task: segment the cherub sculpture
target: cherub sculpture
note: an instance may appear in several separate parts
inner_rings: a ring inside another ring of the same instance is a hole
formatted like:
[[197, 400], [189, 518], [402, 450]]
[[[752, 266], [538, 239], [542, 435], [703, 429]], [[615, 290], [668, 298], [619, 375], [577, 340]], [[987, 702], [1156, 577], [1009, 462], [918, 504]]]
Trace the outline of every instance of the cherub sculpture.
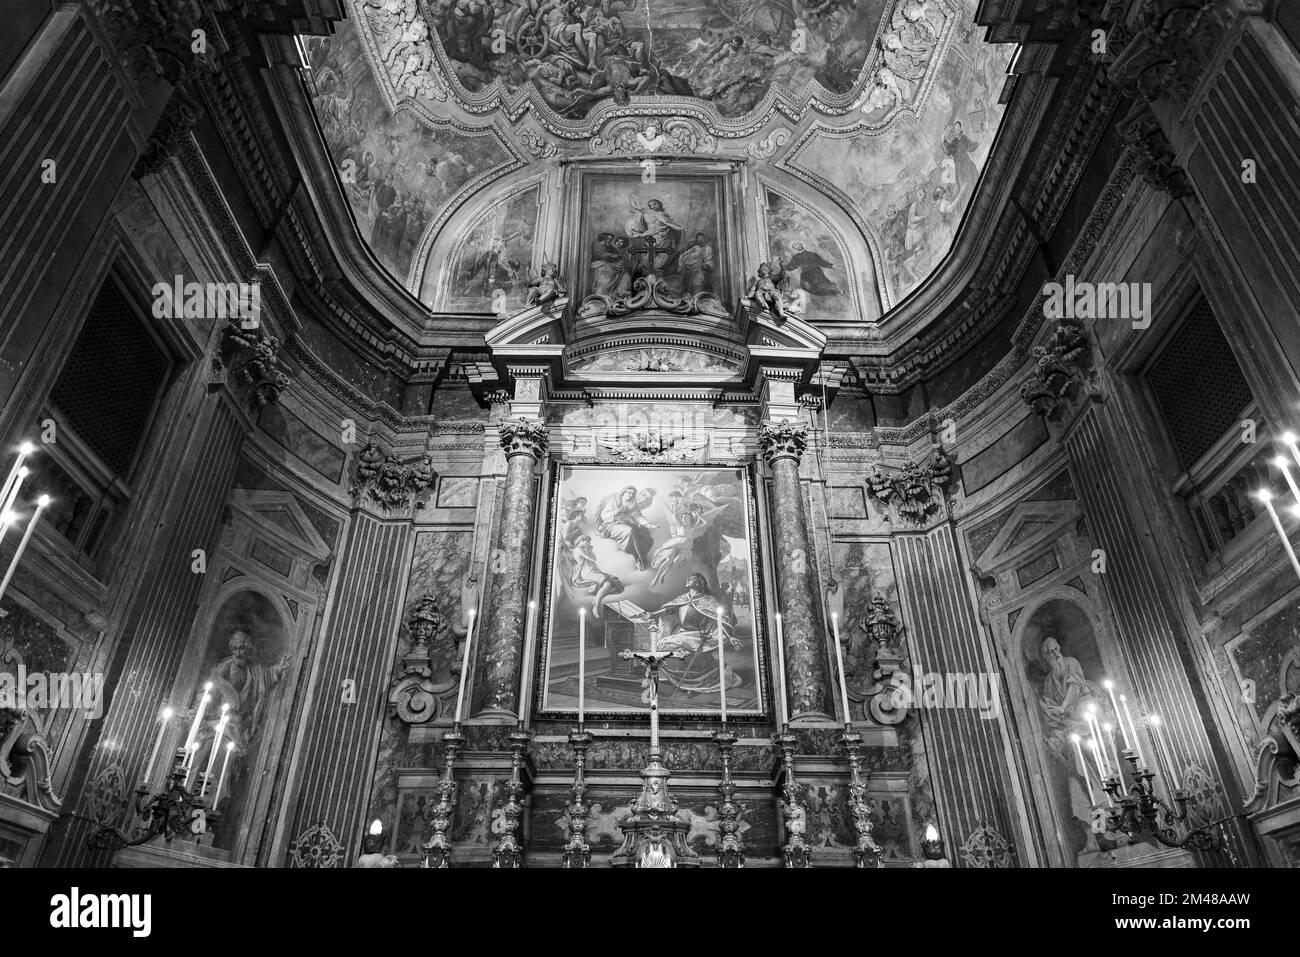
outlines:
[[536, 305], [547, 307], [556, 300], [567, 293], [558, 277], [559, 266], [552, 262], [544, 262], [538, 275], [529, 277], [526, 305], [530, 307]]

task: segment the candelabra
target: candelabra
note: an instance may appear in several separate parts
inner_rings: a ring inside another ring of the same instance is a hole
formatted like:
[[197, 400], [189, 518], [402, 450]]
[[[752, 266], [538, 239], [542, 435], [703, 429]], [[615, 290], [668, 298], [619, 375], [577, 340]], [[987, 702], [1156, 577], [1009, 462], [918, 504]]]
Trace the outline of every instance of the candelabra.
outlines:
[[780, 733], [773, 736], [772, 741], [781, 751], [783, 780], [782, 785], [782, 812], [786, 841], [782, 849], [786, 868], [807, 868], [811, 866], [811, 850], [806, 841], [806, 809], [795, 775], [794, 756], [798, 738], [791, 732], [788, 724], [784, 724]]
[[575, 774], [571, 791], [574, 799], [566, 805], [569, 824], [569, 838], [563, 850], [562, 867], [567, 868], [586, 868], [590, 865], [591, 850], [585, 839], [589, 809], [585, 796], [586, 791], [585, 774], [586, 753], [593, 739], [580, 725], [570, 732], [568, 739], [574, 751]]
[[456, 723], [442, 738], [445, 760], [444, 774], [439, 784], [440, 800], [433, 813], [431, 838], [423, 845], [421, 866], [427, 868], [448, 868], [452, 866], [453, 853], [449, 835], [454, 811], [453, 799], [456, 789], [454, 770], [456, 756], [466, 745], [467, 739], [460, 729], [460, 724]]
[[719, 789], [721, 799], [718, 811], [720, 837], [717, 852], [719, 866], [725, 868], [743, 868], [745, 864], [745, 848], [740, 829], [740, 808], [734, 801], [736, 787], [731, 775], [731, 755], [738, 737], [725, 729], [713, 732], [713, 738], [719, 749], [722, 765], [722, 778]]
[[506, 798], [502, 836], [494, 852], [494, 868], [520, 868], [524, 866], [523, 850], [518, 841], [518, 834], [523, 807], [522, 802], [524, 787], [522, 778], [523, 756], [533, 736], [532, 731], [523, 728], [522, 721], [508, 737], [511, 754], [511, 777], [505, 786]]
[[840, 735], [839, 742], [846, 752], [850, 768], [850, 779], [848, 804], [856, 835], [856, 841], [853, 851], [855, 868], [881, 867], [882, 850], [874, 840], [869, 808], [864, 798], [866, 786], [861, 777], [861, 764], [862, 736], [854, 730], [852, 724], [848, 722]]
[[1189, 829], [1180, 837], [1173, 825], [1188, 821], [1187, 806], [1190, 796], [1180, 789], [1173, 792], [1172, 798], [1177, 806], [1177, 811], [1157, 795], [1153, 784], [1155, 773], [1140, 763], [1138, 755], [1125, 748], [1121, 754], [1131, 767], [1132, 784], [1126, 790], [1119, 769], [1102, 781], [1102, 787], [1114, 804], [1107, 810], [1106, 827], [1108, 831], [1121, 832], [1131, 837], [1147, 832], [1160, 844], [1173, 848], [1184, 848], [1195, 851], [1215, 851], [1224, 849], [1225, 843], [1211, 829], [1217, 822]]
[[[187, 786], [191, 768], [187, 765], [188, 749], [178, 749], [174, 762], [161, 790], [152, 796], [143, 781], [135, 791], [135, 813], [142, 823], [131, 834], [106, 824], [91, 834], [90, 841], [95, 848], [111, 851], [138, 846], [160, 837], [169, 842], [178, 837], [198, 836], [216, 828], [220, 821], [220, 814], [214, 809], [208, 810], [204, 794], [205, 786], [197, 794]], [[196, 783], [206, 782], [207, 775], [201, 772]]]

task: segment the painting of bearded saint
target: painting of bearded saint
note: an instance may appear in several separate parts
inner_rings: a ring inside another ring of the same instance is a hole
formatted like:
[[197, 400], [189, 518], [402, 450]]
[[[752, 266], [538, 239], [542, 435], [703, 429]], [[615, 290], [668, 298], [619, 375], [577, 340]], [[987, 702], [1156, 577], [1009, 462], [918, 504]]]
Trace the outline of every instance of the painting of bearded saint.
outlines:
[[[1027, 670], [1038, 698], [1039, 721], [1044, 739], [1049, 783], [1067, 845], [1065, 850], [1075, 856], [1079, 866], [1088, 866], [1119, 846], [1114, 836], [1094, 832], [1095, 802], [1090, 802], [1086, 774], [1090, 775], [1094, 800], [1104, 802], [1093, 762], [1082, 768], [1071, 735], [1079, 735], [1085, 761], [1094, 762], [1088, 745], [1092, 736], [1087, 719], [1087, 710], [1096, 707], [1098, 725], [1118, 726], [1106, 693], [1100, 686], [1104, 669], [1090, 620], [1077, 604], [1061, 599], [1052, 599], [1036, 609], [1027, 624], [1022, 646], [1027, 659]], [[1106, 753], [1110, 754], [1110, 740], [1105, 741]]]
[[759, 647], [751, 541], [749, 481], [746, 470], [690, 467], [563, 466], [556, 495], [542, 682], [545, 711], [575, 712], [578, 702], [580, 637], [584, 631], [582, 679], [587, 713], [645, 711], [649, 696], [642, 665], [618, 657], [621, 651], [680, 649], [685, 656], [664, 663], [660, 684], [660, 709], [666, 713], [719, 712], [725, 685], [728, 713], [762, 713]]

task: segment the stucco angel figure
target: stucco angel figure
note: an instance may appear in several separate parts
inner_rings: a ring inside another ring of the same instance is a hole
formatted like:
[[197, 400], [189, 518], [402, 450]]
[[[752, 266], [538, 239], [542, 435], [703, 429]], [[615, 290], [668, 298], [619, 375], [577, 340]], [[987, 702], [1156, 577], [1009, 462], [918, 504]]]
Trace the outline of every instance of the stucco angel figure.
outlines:
[[554, 262], [544, 262], [537, 276], [530, 275], [528, 282], [528, 290], [526, 301], [527, 306], [539, 305], [545, 307], [564, 295], [566, 291], [558, 278], [559, 268]]
[[750, 279], [746, 292], [746, 297], [774, 315], [782, 322], [787, 318], [786, 304], [774, 278], [772, 266], [767, 262], [761, 262], [758, 268], [756, 276]]

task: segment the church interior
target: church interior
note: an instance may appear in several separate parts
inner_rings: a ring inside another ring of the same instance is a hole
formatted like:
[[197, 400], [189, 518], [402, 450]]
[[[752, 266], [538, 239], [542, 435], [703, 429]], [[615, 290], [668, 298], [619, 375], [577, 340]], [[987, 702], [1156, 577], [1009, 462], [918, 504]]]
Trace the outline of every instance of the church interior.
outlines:
[[5, 0], [0, 43], [0, 640], [0, 868], [1263, 868], [1300, 866], [1300, 2], [1247, 0]]

